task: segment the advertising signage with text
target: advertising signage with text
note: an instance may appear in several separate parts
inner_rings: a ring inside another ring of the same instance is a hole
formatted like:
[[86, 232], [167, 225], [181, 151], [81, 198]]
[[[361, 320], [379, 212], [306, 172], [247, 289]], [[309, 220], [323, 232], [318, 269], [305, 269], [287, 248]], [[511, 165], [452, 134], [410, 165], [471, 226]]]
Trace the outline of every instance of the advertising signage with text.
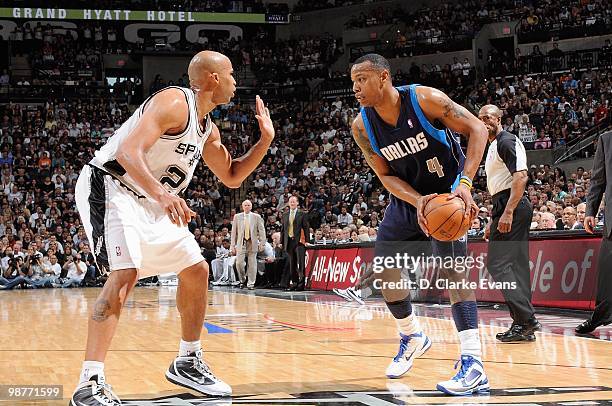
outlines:
[[137, 21], [162, 22], [204, 22], [227, 23], [288, 23], [288, 16], [279, 14], [229, 13], [182, 11], [134, 10], [116, 9], [112, 10], [104, 9], [76, 9], [16, 7], [12, 8], [0, 8], [0, 18], [27, 19], [76, 20]]

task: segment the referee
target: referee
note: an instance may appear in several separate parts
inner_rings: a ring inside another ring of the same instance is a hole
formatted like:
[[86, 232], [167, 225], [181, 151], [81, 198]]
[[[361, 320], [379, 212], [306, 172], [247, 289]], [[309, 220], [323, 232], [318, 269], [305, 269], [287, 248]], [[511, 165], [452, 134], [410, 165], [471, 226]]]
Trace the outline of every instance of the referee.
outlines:
[[503, 130], [501, 123], [502, 114], [499, 108], [493, 105], [486, 105], [479, 111], [479, 118], [488, 129], [490, 143], [485, 164], [488, 190], [493, 199], [492, 221], [485, 234], [485, 239], [489, 237], [488, 254], [488, 270], [495, 281], [510, 283], [513, 288], [501, 289], [513, 320], [511, 328], [505, 332], [497, 334], [496, 338], [503, 342], [535, 341], [534, 332], [541, 327], [534, 314], [534, 309], [531, 303], [531, 283], [529, 263], [529, 231], [533, 213], [533, 208], [524, 191], [528, 180], [526, 154], [523, 144], [517, 136]]

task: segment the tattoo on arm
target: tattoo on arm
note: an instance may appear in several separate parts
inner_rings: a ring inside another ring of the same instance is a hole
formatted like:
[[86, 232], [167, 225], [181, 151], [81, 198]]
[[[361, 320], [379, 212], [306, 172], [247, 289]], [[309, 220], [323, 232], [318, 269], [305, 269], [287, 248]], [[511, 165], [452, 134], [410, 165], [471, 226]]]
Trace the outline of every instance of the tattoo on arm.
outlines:
[[451, 116], [451, 114], [453, 118], [465, 118], [467, 117], [464, 112], [464, 108], [461, 106], [455, 103], [451, 100], [447, 98], [448, 99], [440, 99], [444, 107], [444, 117], [447, 118]]
[[356, 139], [358, 145], [363, 152], [366, 160], [371, 167], [373, 163], [373, 158], [376, 154], [373, 150], [368, 138], [362, 131], [360, 128], [357, 128], [358, 136]]
[[99, 322], [103, 322], [110, 316], [110, 312], [111, 308], [110, 303], [107, 299], [99, 299], [94, 305], [92, 316], [92, 320]]

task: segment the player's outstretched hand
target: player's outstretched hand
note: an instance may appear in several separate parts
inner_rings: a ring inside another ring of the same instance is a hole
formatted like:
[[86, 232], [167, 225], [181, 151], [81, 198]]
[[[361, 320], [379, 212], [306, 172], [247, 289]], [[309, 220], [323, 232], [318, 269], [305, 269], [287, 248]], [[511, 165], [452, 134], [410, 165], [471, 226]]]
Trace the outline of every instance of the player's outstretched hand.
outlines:
[[258, 120], [262, 138], [273, 139], [275, 135], [275, 131], [273, 125], [270, 115], [269, 109], [265, 106], [263, 100], [257, 94], [256, 99], [256, 119]]
[[586, 216], [584, 220], [584, 225], [585, 231], [592, 234], [596, 225], [596, 222], [594, 216]]
[[188, 207], [184, 199], [170, 193], [165, 193], [158, 201], [158, 202], [173, 223], [180, 226], [188, 224], [193, 216], [196, 216], [196, 213]]
[[464, 216], [466, 218], [473, 219], [477, 215], [478, 211], [478, 207], [474, 201], [470, 190], [467, 186], [463, 184], [459, 184], [455, 190], [451, 193], [449, 195], [447, 200], [450, 200], [457, 196], [461, 198], [464, 202], [466, 208]]
[[430, 234], [427, 225], [427, 221], [424, 215], [424, 209], [429, 201], [439, 195], [435, 193], [433, 194], [425, 195], [418, 198], [416, 207], [417, 211], [417, 218], [419, 225], [425, 234], [428, 238]]

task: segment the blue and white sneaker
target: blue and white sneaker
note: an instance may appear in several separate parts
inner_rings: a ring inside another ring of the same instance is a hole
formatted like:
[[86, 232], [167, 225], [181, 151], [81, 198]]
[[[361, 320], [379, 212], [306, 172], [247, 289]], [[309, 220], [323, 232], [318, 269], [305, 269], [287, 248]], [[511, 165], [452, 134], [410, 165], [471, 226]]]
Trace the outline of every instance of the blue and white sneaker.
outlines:
[[468, 355], [462, 355], [460, 360], [455, 365], [455, 370], [460, 361], [461, 366], [456, 375], [450, 380], [441, 382], [437, 384], [437, 390], [441, 391], [448, 394], [458, 396], [463, 396], [478, 393], [484, 393], [489, 392], [490, 388], [488, 379], [484, 371], [483, 363], [475, 357]]
[[407, 372], [409, 371], [413, 364], [414, 359], [424, 354], [431, 346], [431, 340], [423, 332], [407, 335], [409, 336], [400, 333], [400, 346], [397, 354], [387, 368], [386, 373], [386, 377], [394, 379], [399, 378]]

